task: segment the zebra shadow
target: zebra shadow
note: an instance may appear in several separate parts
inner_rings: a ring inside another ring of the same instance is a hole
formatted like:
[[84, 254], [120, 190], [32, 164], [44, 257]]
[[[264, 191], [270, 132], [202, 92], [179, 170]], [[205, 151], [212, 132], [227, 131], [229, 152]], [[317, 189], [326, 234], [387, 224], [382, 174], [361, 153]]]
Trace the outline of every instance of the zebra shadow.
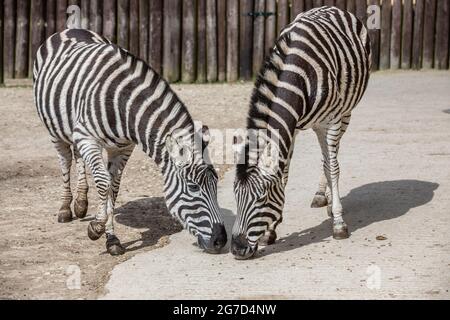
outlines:
[[[439, 186], [439, 184], [430, 182], [415, 180], [394, 180], [367, 184], [354, 189], [341, 200], [345, 211], [344, 218], [348, 225], [350, 233], [376, 222], [394, 219], [408, 213], [410, 209], [421, 206], [433, 200], [434, 192]], [[262, 248], [258, 252], [257, 257], [265, 256], [270, 254], [293, 250], [303, 246], [324, 241], [333, 241], [332, 237], [332, 232], [331, 219], [327, 219], [320, 224], [311, 228], [290, 234], [291, 235], [278, 239], [273, 245]], [[323, 210], [316, 213], [326, 215], [326, 208], [313, 210]]]
[[133, 251], [157, 244], [159, 239], [164, 236], [168, 236], [181, 231], [183, 228], [179, 222], [169, 214], [163, 197], [154, 197], [152, 198], [143, 198], [128, 202], [122, 206], [115, 209], [115, 219], [118, 223], [137, 229], [145, 229], [145, 231], [141, 232], [141, 237], [142, 238], [126, 242], [121, 242], [127, 251]]

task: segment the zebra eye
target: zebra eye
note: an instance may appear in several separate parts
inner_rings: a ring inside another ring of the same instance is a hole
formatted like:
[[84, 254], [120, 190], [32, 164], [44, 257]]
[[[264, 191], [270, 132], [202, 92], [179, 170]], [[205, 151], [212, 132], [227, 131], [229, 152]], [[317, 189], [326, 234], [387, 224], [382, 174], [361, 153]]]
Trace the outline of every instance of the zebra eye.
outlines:
[[188, 183], [188, 187], [191, 192], [199, 192], [200, 190], [200, 186], [198, 184], [192, 183]]

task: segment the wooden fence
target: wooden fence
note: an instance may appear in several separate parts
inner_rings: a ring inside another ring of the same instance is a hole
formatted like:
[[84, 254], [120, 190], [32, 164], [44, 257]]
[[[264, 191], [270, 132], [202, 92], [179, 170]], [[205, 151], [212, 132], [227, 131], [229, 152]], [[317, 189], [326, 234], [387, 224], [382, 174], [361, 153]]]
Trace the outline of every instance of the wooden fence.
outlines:
[[370, 30], [373, 50], [374, 69], [415, 69], [426, 68], [449, 69], [449, 38], [450, 0], [245, 0], [70, 0], [0, 0], [0, 44], [3, 48], [0, 54], [0, 78], [19, 78], [30, 77], [34, 54], [41, 43], [50, 35], [65, 28], [67, 19], [67, 6], [75, 4], [81, 8], [81, 26], [102, 34], [147, 61], [169, 81], [204, 82], [248, 80], [257, 74], [265, 55], [273, 44], [280, 30], [299, 13], [317, 6], [334, 5], [352, 12], [363, 20], [367, 19], [367, 6], [380, 5], [381, 28]]

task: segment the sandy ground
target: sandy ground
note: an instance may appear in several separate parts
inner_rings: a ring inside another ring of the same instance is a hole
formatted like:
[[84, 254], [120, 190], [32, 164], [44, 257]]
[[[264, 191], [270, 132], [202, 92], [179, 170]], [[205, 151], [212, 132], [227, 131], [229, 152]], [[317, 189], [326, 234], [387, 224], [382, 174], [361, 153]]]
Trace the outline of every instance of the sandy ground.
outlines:
[[[86, 229], [98, 205], [97, 196], [91, 179], [90, 183], [88, 216], [82, 220], [75, 220], [68, 224], [58, 224], [56, 220], [60, 203], [61, 177], [56, 155], [45, 128], [40, 122], [34, 107], [31, 87], [22, 82], [12, 82], [20, 87], [0, 88], [0, 282], [0, 298], [25, 299], [45, 298], [54, 299], [92, 299], [103, 293], [103, 288], [110, 272], [115, 265], [132, 257], [137, 253], [150, 251], [163, 246], [169, 242], [168, 236], [182, 229], [167, 213], [162, 195], [162, 187], [159, 171], [140, 149], [135, 151], [125, 171], [117, 205], [116, 228], [117, 234], [127, 249], [127, 253], [120, 257], [111, 257], [106, 253], [104, 239], [93, 242], [88, 239]], [[251, 84], [218, 85], [173, 85], [175, 90], [188, 107], [195, 119], [205, 122], [212, 128], [233, 128], [244, 120]], [[76, 280], [79, 273], [81, 277], [81, 288], [76, 290]], [[220, 166], [222, 176], [226, 167]]]
[[[229, 254], [207, 255], [191, 244], [195, 241], [166, 214], [159, 174], [150, 160], [137, 150], [128, 164], [118, 200], [116, 222], [117, 234], [127, 247], [127, 253], [120, 257], [112, 257], [105, 253], [104, 240], [93, 242], [86, 237], [86, 228], [98, 204], [94, 187], [89, 190], [90, 207], [88, 217], [65, 224], [56, 223], [61, 181], [56, 155], [34, 109], [30, 87], [0, 88], [0, 298], [34, 299], [39, 298], [61, 299], [122, 298], [378, 298], [449, 298], [450, 244], [449, 228], [450, 180], [450, 74], [446, 72], [377, 73], [373, 76], [367, 95], [354, 114], [350, 128], [343, 140], [341, 159], [341, 190], [348, 223], [352, 234], [350, 239], [339, 242], [332, 240], [330, 225], [324, 210], [308, 208], [317, 184], [319, 169], [319, 149], [312, 132], [299, 134], [288, 190], [284, 222], [277, 231], [281, 239], [274, 245], [261, 250], [255, 260], [237, 261]], [[252, 84], [219, 85], [174, 85], [175, 89], [197, 120], [202, 120], [212, 128], [233, 128], [242, 127]], [[230, 171], [220, 184], [220, 201], [228, 227], [233, 223], [235, 209], [230, 187], [234, 176]], [[71, 289], [78, 265], [81, 275], [81, 289]], [[387, 237], [383, 242], [375, 239], [380, 235]]]
[[[354, 113], [349, 129], [342, 142], [340, 160], [342, 174], [340, 181], [345, 217], [352, 236], [339, 242], [331, 238], [331, 224], [324, 209], [311, 209], [309, 205], [317, 186], [320, 167], [320, 151], [314, 135], [311, 131], [299, 133], [286, 192], [287, 198], [283, 222], [278, 229], [279, 240], [273, 245], [260, 250], [254, 259], [243, 261], [235, 260], [231, 254], [206, 255], [191, 245], [192, 241], [186, 233], [178, 233], [170, 236], [171, 243], [161, 249], [140, 253], [126, 262], [116, 266], [106, 287], [108, 293], [101, 298], [142, 299], [164, 299], [168, 298], [189, 299], [284, 299], [298, 298], [353, 299], [423, 299], [450, 298], [450, 184], [450, 73], [404, 73], [378, 73], [373, 76], [366, 96]], [[233, 172], [228, 172], [220, 184], [219, 199], [229, 229], [234, 220], [235, 206], [232, 190]]]

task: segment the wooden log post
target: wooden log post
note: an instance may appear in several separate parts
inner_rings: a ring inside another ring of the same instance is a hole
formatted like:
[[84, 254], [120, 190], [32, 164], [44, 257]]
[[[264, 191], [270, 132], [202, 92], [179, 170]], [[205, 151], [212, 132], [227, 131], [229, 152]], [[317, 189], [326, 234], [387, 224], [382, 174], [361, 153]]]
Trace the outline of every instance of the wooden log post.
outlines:
[[342, 10], [346, 10], [346, 0], [336, 0], [335, 6]]
[[227, 81], [232, 82], [237, 81], [238, 77], [239, 63], [238, 57], [239, 47], [239, 0], [227, 0], [227, 66], [226, 64], [227, 72]]
[[395, 70], [400, 68], [401, 49], [402, 31], [402, 0], [393, 0], [392, 15], [391, 37], [390, 64], [390, 68]]
[[143, 61], [148, 61], [148, 40], [149, 20], [149, 0], [139, 0], [139, 56]]
[[53, 34], [56, 32], [56, 0], [47, 0], [46, 2], [45, 27], [45, 37], [48, 38]]
[[41, 44], [45, 41], [45, 5], [44, 0], [32, 0], [31, 3], [31, 47], [29, 61], [29, 73], [30, 77], [32, 74], [33, 65], [36, 55], [36, 53]]
[[118, 0], [117, 7], [117, 44], [121, 47], [127, 49], [129, 48], [129, 0]]
[[227, 29], [226, 31], [227, 25], [226, 17], [227, 15], [226, 8], [227, 4], [227, 0], [217, 0], [217, 45], [218, 51], [217, 49], [218, 71], [218, 81], [222, 82], [226, 80], [226, 59], [227, 49], [226, 45]]
[[162, 20], [163, 12], [163, 0], [151, 0], [149, 3], [149, 53], [148, 51], [149, 64], [160, 74], [162, 74], [162, 43], [163, 37], [162, 30], [163, 18]]
[[314, 8], [320, 7], [323, 6], [323, 0], [313, 0], [312, 3], [314, 4], [312, 4]]
[[264, 55], [266, 56], [269, 54], [270, 50], [274, 45], [277, 36], [276, 13], [277, 12], [276, 7], [276, 0], [266, 0], [266, 6], [265, 11], [269, 13], [271, 13], [271, 15], [267, 16], [265, 20], [265, 26], [264, 45], [265, 49], [264, 50]]
[[14, 78], [15, 48], [16, 26], [15, 20], [16, 14], [16, 0], [4, 0], [4, 41], [3, 51], [4, 77], [7, 78]]
[[412, 58], [412, 68], [416, 70], [422, 68], [422, 58], [423, 38], [423, 34], [424, 12], [425, 4], [424, 0], [416, 0], [415, 4], [414, 21], [413, 45]]
[[305, 1], [303, 0], [292, 0], [291, 4], [290, 15], [290, 21], [292, 22], [296, 17], [300, 13], [305, 11]]
[[206, 82], [206, 50], [207, 52], [206, 45], [206, 0], [198, 0], [197, 9], [197, 81], [201, 83]]
[[391, 33], [392, 5], [390, 0], [383, 0], [382, 6], [381, 17], [381, 27], [380, 50], [380, 69], [385, 70], [390, 68], [390, 49]]
[[[347, 0], [347, 4], [345, 5], [347, 5], [346, 10], [352, 13], [353, 14], [357, 13], [356, 12], [356, 2], [357, 0]], [[362, 0], [359, 0], [360, 1]]]
[[[89, 17], [90, 5], [90, 0], [81, 0], [81, 28], [84, 29], [90, 29]], [[106, 0], [103, 2], [106, 2], [111, 4], [115, 1], [110, 1]], [[114, 19], [115, 21], [115, 16]]]
[[213, 82], [217, 81], [217, 19], [216, 15], [217, 13], [215, 0], [210, 0], [206, 2], [206, 28], [207, 60], [207, 82]]
[[4, 82], [4, 63], [3, 56], [4, 48], [3, 44], [4, 24], [4, 0], [0, 0], [0, 86], [3, 86]]
[[[259, 73], [264, 57], [264, 15], [254, 16], [253, 51], [253, 75], [257, 75]], [[264, 12], [265, 8], [265, 0], [255, 0], [254, 7], [254, 12]]]
[[27, 0], [17, 0], [17, 16], [16, 23], [17, 29], [16, 38], [15, 61], [15, 78], [26, 78], [28, 75], [28, 64], [29, 54], [28, 50], [29, 46], [29, 30], [30, 2]]
[[367, 14], [367, 3], [366, 1], [358, 0], [355, 4], [355, 13], [356, 17], [364, 23], [364, 25], [366, 24]]
[[311, 10], [313, 7], [313, 0], [305, 0], [305, 11]]
[[[371, 25], [369, 29], [369, 34], [371, 42], [372, 54], [372, 70], [375, 71], [379, 69], [380, 57], [380, 30], [372, 27]], [[380, 4], [380, 0], [369, 0], [369, 6], [374, 6], [374, 8], [379, 8]], [[371, 18], [377, 18], [375, 15], [379, 12], [377, 11], [372, 11], [367, 13], [371, 15]]]
[[196, 77], [196, 33], [195, 35], [196, 27], [196, 1], [188, 0], [183, 0], [183, 6], [182, 37], [182, 81], [191, 83], [195, 81]]
[[323, 3], [324, 6], [335, 6], [335, 1], [333, 0], [324, 0]]
[[163, 76], [170, 82], [177, 82], [180, 78], [180, 62], [181, 52], [180, 48], [181, 30], [181, 0], [166, 0], [164, 2], [163, 31], [164, 35], [163, 44]]
[[139, 56], [139, 5], [139, 0], [130, 0], [129, 23], [129, 50], [133, 55], [138, 56]]
[[66, 13], [67, 7], [67, 0], [57, 0], [56, 3], [56, 32], [60, 32], [66, 29], [67, 15], [67, 11]]
[[99, 0], [90, 0], [89, 15], [89, 28], [90, 30], [100, 34], [102, 33], [102, 12], [101, 1]]
[[412, 47], [413, 23], [413, 0], [404, 0], [403, 9], [403, 15], [402, 38], [402, 42], [401, 65], [401, 69], [411, 69]]
[[450, 25], [449, 27], [450, 19], [450, 0], [441, 0], [437, 2], [437, 12], [436, 35], [435, 62], [435, 67], [439, 69], [449, 69], [449, 41]]
[[424, 29], [423, 32], [423, 63], [422, 67], [428, 69], [433, 68], [434, 50], [435, 29], [436, 21], [436, 0], [426, 0], [425, 3]]
[[252, 60], [253, 44], [252, 40], [253, 30], [253, 19], [251, 15], [250, 15], [253, 11], [253, 0], [240, 0], [240, 7], [241, 10], [240, 15], [240, 57], [239, 74], [241, 79], [246, 80], [250, 80], [252, 77]]
[[277, 7], [277, 35], [279, 35], [280, 34], [282, 29], [289, 23], [289, 17], [290, 19], [289, 12], [289, 4], [288, 0], [278, 0]]
[[[103, 35], [108, 39], [114, 43], [116, 43], [117, 39], [116, 32], [116, 1], [114, 0], [103, 0], [103, 16], [102, 21], [103, 25], [102, 27]], [[144, 41], [147, 42], [147, 39]]]

